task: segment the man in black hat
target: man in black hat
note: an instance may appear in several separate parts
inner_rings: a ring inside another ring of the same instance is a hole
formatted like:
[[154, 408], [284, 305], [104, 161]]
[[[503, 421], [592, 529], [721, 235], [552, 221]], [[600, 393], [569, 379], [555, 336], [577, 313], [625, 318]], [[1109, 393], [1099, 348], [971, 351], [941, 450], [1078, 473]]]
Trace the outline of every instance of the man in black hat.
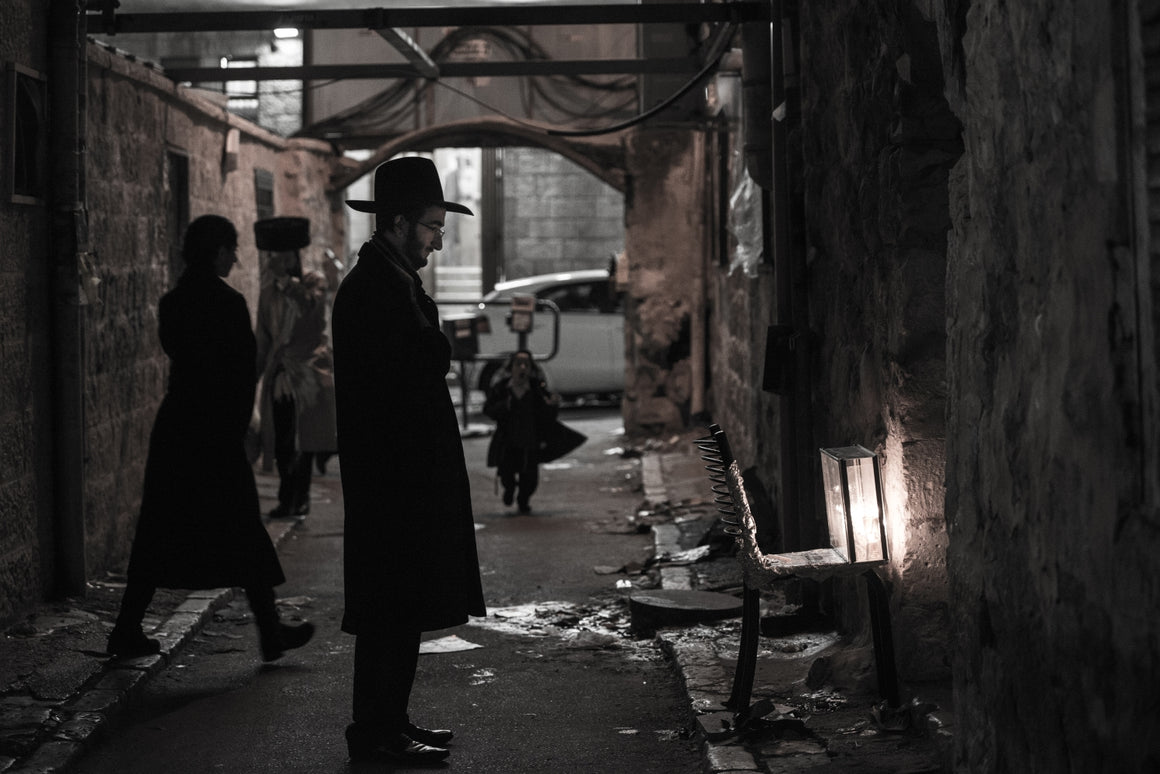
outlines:
[[408, 157], [388, 161], [376, 170], [373, 201], [347, 201], [353, 209], [376, 214], [376, 229], [338, 290], [332, 313], [339, 452], [345, 511], [345, 607], [342, 630], [356, 636], [353, 684], [353, 722], [345, 732], [351, 760], [387, 760], [431, 764], [447, 758], [451, 730], [417, 727], [406, 714], [423, 632], [464, 624], [470, 615], [485, 616], [468, 479], [458, 422], [445, 379], [451, 365], [450, 345], [441, 330], [435, 303], [425, 292], [417, 272], [442, 245], [446, 212], [473, 214], [463, 205], [445, 201], [435, 165], [426, 158]]
[[326, 278], [318, 271], [303, 272], [300, 251], [310, 244], [309, 220], [302, 217], [276, 217], [257, 221], [254, 225], [255, 240], [263, 259], [262, 286], [259, 298], [256, 331], [258, 367], [262, 382], [260, 402], [262, 448], [267, 461], [274, 458], [280, 478], [277, 506], [267, 514], [270, 518], [303, 518], [309, 511], [313, 456], [331, 453], [336, 450], [332, 361], [327, 333]]

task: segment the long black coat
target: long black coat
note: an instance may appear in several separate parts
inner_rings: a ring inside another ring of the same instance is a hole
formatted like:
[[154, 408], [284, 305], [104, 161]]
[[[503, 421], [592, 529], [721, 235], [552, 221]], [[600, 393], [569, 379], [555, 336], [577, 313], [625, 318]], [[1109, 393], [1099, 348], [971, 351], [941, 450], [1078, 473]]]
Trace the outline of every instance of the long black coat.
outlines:
[[244, 297], [210, 272], [186, 273], [174, 289], [162, 297], [159, 306], [160, 339], [170, 361], [169, 387], [159, 409], [151, 435], [140, 514], [128, 571], [130, 579], [161, 587], [188, 588], [276, 585], [285, 581], [277, 555], [263, 524], [253, 472], [243, 445], [253, 407], [256, 379], [255, 342]]
[[337, 291], [332, 317], [339, 455], [345, 508], [345, 611], [342, 630], [355, 634], [387, 630], [400, 623], [428, 631], [465, 623], [469, 615], [485, 615], [467, 473], [458, 424], [445, 379], [451, 364], [449, 343], [441, 331], [434, 302], [423, 292], [420, 280], [378, 236], [361, 248], [359, 259]]
[[[525, 404], [532, 412], [535, 431], [534, 447], [535, 463], [540, 464], [552, 461], [577, 448], [588, 439], [585, 435], [565, 425], [557, 419], [558, 407], [548, 402], [551, 394], [542, 378], [537, 374], [530, 380], [529, 393], [525, 397]], [[485, 401], [483, 412], [498, 423], [489, 443], [486, 463], [488, 467], [498, 467], [509, 446], [520, 446], [510, 438], [512, 404], [508, 399], [510, 394], [507, 375], [492, 385]]]
[[511, 392], [508, 378], [502, 378], [493, 385], [487, 394], [483, 410], [484, 414], [496, 421], [497, 425], [489, 443], [487, 454], [487, 467], [497, 467], [509, 446], [522, 446], [511, 435], [514, 414], [522, 407], [530, 412], [534, 438], [525, 439], [526, 446], [534, 455], [535, 463], [540, 464], [540, 443], [547, 435], [558, 414], [558, 407], [548, 402], [550, 394], [543, 380], [535, 376], [530, 380], [528, 392], [521, 403]]

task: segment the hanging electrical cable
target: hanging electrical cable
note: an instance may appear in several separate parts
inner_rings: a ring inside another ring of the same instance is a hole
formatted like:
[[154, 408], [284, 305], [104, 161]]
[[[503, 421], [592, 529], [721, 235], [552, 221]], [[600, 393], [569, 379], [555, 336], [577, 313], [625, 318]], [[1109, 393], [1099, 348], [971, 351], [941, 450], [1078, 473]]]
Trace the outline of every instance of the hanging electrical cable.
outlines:
[[[636, 101], [634, 80], [630, 75], [609, 80], [578, 75], [551, 75], [520, 79], [520, 102], [525, 115], [533, 115], [533, 100], [550, 107], [565, 119], [589, 121], [623, 115]], [[416, 103], [430, 86], [439, 85], [468, 98], [492, 112], [507, 116], [503, 111], [441, 81], [428, 81], [412, 75], [400, 79], [386, 89], [351, 107], [299, 131], [302, 136], [331, 137], [338, 135], [385, 135], [399, 131], [395, 128], [413, 120]], [[464, 44], [474, 40], [488, 41], [513, 59], [525, 61], [550, 61], [551, 57], [525, 31], [508, 28], [483, 27], [464, 27], [450, 31], [428, 53], [436, 63], [449, 61]], [[593, 92], [606, 95], [621, 95], [615, 103], [600, 106], [608, 97], [592, 97]]]
[[[608, 126], [591, 128], [547, 128], [520, 118], [444, 81], [406, 77], [368, 99], [300, 131], [299, 135], [329, 137], [337, 135], [358, 136], [386, 135], [396, 131], [397, 126], [412, 119], [417, 103], [428, 88], [435, 86], [449, 90], [479, 105], [485, 109], [537, 132], [560, 137], [583, 137], [614, 133], [639, 125], [670, 107], [717, 69], [738, 26], [734, 21], [720, 25], [708, 48], [704, 66], [679, 89], [656, 105], [628, 119]], [[564, 116], [586, 121], [617, 115], [630, 107], [636, 98], [632, 77], [604, 81], [577, 75], [552, 75], [521, 78], [520, 101], [526, 115], [532, 115], [531, 93]], [[465, 27], [451, 31], [432, 48], [429, 54], [435, 62], [448, 61], [455, 51], [467, 41], [483, 40], [495, 43], [508, 55], [527, 61], [550, 60], [545, 51], [522, 30], [488, 27]], [[610, 93], [632, 91], [628, 97], [599, 111], [592, 111], [593, 100], [589, 99], [587, 108], [565, 105], [561, 96], [576, 99], [576, 87]], [[540, 82], [545, 80], [557, 86], [568, 84], [570, 88], [550, 91]]]
[[668, 108], [695, 87], [708, 75], [717, 70], [721, 58], [726, 50], [726, 45], [736, 31], [737, 25], [731, 22], [726, 24], [714, 44], [713, 51], [706, 65], [684, 85], [671, 95], [656, 105], [633, 118], [615, 125], [597, 129], [578, 129], [574, 130], [548, 129], [547, 135], [563, 137], [586, 137], [618, 132], [640, 124]]

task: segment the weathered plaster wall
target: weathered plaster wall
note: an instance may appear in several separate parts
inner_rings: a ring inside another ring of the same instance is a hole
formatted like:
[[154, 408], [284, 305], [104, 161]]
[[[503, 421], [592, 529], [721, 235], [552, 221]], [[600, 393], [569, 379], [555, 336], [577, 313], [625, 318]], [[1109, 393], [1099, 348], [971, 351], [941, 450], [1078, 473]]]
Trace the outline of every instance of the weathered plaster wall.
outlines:
[[[1129, 9], [1140, 9], [1150, 20], [1153, 74], [1156, 62], [1157, 3], [1003, 2], [945, 3], [942, 26], [952, 104], [963, 123], [966, 152], [952, 179], [953, 236], [948, 257], [948, 424], [946, 513], [950, 532], [957, 760], [960, 771], [1154, 771], [1160, 768], [1156, 687], [1160, 682], [1160, 624], [1155, 613], [1160, 595], [1160, 522], [1153, 496], [1157, 470], [1142, 440], [1155, 438], [1155, 427], [1144, 421], [1139, 407], [1156, 401], [1155, 380], [1139, 381], [1140, 365], [1155, 367], [1155, 351], [1137, 348], [1148, 337], [1138, 322], [1151, 319], [1154, 290], [1136, 285], [1137, 261], [1147, 268], [1146, 244], [1133, 240], [1131, 192], [1145, 169], [1128, 155], [1135, 147], [1126, 124], [1128, 86], [1123, 64], [1133, 61]], [[1148, 104], [1155, 138], [1157, 91], [1152, 85]]]
[[[860, 444], [880, 453], [886, 498], [890, 563], [880, 572], [889, 580], [898, 669], [905, 682], [948, 678], [946, 536], [942, 505], [945, 428], [945, 320], [944, 289], [946, 238], [950, 225], [947, 197], [948, 170], [961, 154], [960, 128], [945, 100], [936, 26], [923, 12], [927, 4], [901, 0], [871, 4], [853, 1], [801, 5], [802, 160], [805, 235], [813, 357], [813, 436], [817, 447]], [[853, 585], [839, 599], [848, 618], [863, 596]], [[819, 472], [813, 511], [824, 519]]]
[[[6, 621], [26, 606], [38, 600], [43, 590], [51, 587], [53, 572], [51, 457], [52, 399], [49, 379], [51, 338], [50, 273], [48, 228], [49, 214], [44, 205], [11, 204], [6, 184], [9, 134], [0, 135], [0, 210], [0, 622]], [[11, 0], [0, 4], [0, 62], [15, 62], [42, 73], [47, 71], [47, 4], [34, 0]], [[8, 126], [7, 104], [0, 100], [0, 126]]]
[[[308, 265], [318, 265], [324, 248], [343, 241], [335, 229], [325, 191], [331, 157], [328, 147], [313, 140], [285, 141], [229, 114], [197, 92], [181, 89], [168, 80], [101, 47], [90, 46], [88, 188], [92, 277], [99, 282], [95, 297], [84, 313], [86, 449], [85, 492], [86, 557], [90, 576], [123, 567], [132, 539], [151, 427], [168, 378], [168, 363], [157, 338], [157, 301], [176, 283], [182, 264], [170, 262], [171, 251], [180, 250], [181, 233], [171, 233], [170, 216], [177, 193], [169, 176], [167, 154], [174, 151], [189, 158], [189, 218], [211, 213], [230, 217], [239, 231], [238, 262], [227, 281], [246, 296], [253, 318], [259, 290], [258, 257], [252, 230], [256, 209], [255, 169], [274, 174], [275, 213], [312, 217], [312, 244], [304, 254]], [[237, 133], [236, 155], [227, 157], [227, 135]]]
[[629, 285], [626, 298], [626, 387], [622, 405], [626, 431], [631, 434], [655, 434], [684, 430], [692, 414], [701, 410], [702, 369], [698, 365], [704, 345], [704, 290], [703, 257], [709, 251], [707, 231], [703, 215], [705, 182], [704, 136], [688, 130], [638, 129], [629, 136], [628, 166], [629, 186], [625, 197], [626, 253], [629, 266]]

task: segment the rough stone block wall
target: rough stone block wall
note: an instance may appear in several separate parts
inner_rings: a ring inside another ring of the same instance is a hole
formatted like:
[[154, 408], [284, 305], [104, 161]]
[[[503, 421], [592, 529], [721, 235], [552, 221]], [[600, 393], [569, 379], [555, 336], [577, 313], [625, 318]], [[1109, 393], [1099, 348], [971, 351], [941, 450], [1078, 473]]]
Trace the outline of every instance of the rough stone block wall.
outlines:
[[952, 105], [963, 123], [966, 152], [952, 179], [954, 229], [948, 259], [948, 420], [946, 512], [950, 529], [957, 765], [962, 772], [1148, 772], [1160, 769], [1156, 688], [1160, 681], [1160, 625], [1157, 618], [1160, 534], [1155, 497], [1155, 426], [1141, 414], [1141, 405], [1155, 405], [1157, 385], [1139, 375], [1157, 364], [1142, 322], [1153, 319], [1155, 290], [1136, 285], [1138, 267], [1148, 268], [1146, 239], [1133, 235], [1130, 224], [1147, 218], [1132, 202], [1144, 168], [1133, 157], [1143, 140], [1126, 126], [1133, 77], [1142, 75], [1144, 62], [1133, 60], [1131, 10], [1150, 18], [1151, 83], [1147, 92], [1149, 131], [1156, 138], [1156, 3], [978, 2], [949, 4], [941, 20]]
[[[6, 183], [0, 183], [0, 350], [0, 623], [6, 622], [51, 589], [53, 579], [51, 465], [52, 400], [49, 378], [51, 337], [50, 270], [48, 232], [49, 213], [46, 206], [9, 203]], [[47, 71], [47, 6], [33, 0], [13, 0], [0, 4], [0, 61], [17, 63], [42, 73]], [[0, 159], [9, 159], [8, 133], [0, 136]], [[0, 102], [0, 126], [8, 126], [7, 105]], [[0, 163], [0, 175], [8, 174], [6, 163]]]
[[776, 316], [772, 271], [764, 266], [757, 277], [750, 278], [742, 271], [729, 272], [727, 267], [714, 266], [709, 271], [709, 306], [707, 310], [710, 362], [707, 391], [710, 417], [726, 432], [733, 453], [742, 468], [755, 467], [762, 482], [775, 502], [780, 485], [778, 478], [780, 455], [778, 424], [779, 397], [763, 391], [764, 357], [767, 329]]
[[682, 430], [688, 425], [701, 387], [694, 353], [704, 351], [704, 256], [710, 252], [704, 214], [705, 164], [704, 137], [689, 131], [657, 129], [635, 131], [630, 139], [629, 186], [625, 206], [628, 229], [626, 251], [629, 268], [629, 285], [626, 302], [626, 387], [622, 404], [626, 433], [647, 435]]
[[625, 242], [624, 199], [622, 194], [564, 157], [544, 149], [512, 147], [503, 150], [504, 279], [568, 270], [607, 268], [613, 255], [623, 251]]
[[[169, 110], [165, 102], [141, 87], [127, 68], [116, 69], [116, 58], [102, 51], [90, 67], [87, 186], [92, 278], [98, 282], [96, 298], [83, 310], [86, 438], [85, 445], [85, 498], [86, 562], [97, 574], [127, 555], [132, 539], [133, 518], [139, 499], [148, 438], [156, 408], [165, 389], [166, 360], [157, 341], [156, 302], [170, 285], [169, 254], [171, 235], [166, 233], [166, 147]], [[111, 67], [99, 66], [106, 57]]]
[[[899, 675], [909, 683], [949, 678], [948, 603], [942, 499], [945, 431], [945, 319], [944, 288], [946, 237], [950, 224], [947, 196], [948, 171], [961, 154], [960, 128], [943, 97], [943, 79], [936, 25], [925, 14], [926, 4], [900, 0], [876, 4], [852, 1], [801, 5], [802, 162], [811, 331], [814, 339], [812, 432], [818, 448], [860, 444], [880, 454], [886, 498], [890, 563], [882, 572], [889, 582]], [[848, 625], [867, 625], [856, 595], [837, 595]], [[820, 478], [815, 459], [817, 517], [824, 520]]]
[[[320, 141], [298, 138], [287, 140], [285, 152], [279, 153], [275, 183], [276, 215], [306, 217], [310, 219], [311, 244], [300, 252], [304, 269], [311, 268], [322, 271], [326, 260], [325, 253], [329, 248], [341, 261], [345, 250], [342, 212], [331, 218], [330, 203], [326, 194], [334, 155], [329, 145]], [[256, 313], [256, 298], [252, 310]]]
[[[256, 208], [255, 169], [273, 173], [277, 214], [305, 215], [312, 218], [312, 258], [319, 258], [324, 247], [342, 243], [341, 233], [335, 233], [325, 192], [330, 154], [325, 145], [312, 141], [286, 141], [227, 114], [216, 104], [102, 48], [90, 47], [88, 148], [87, 163], [92, 276], [99, 281], [97, 297], [83, 312], [86, 437], [85, 503], [86, 557], [90, 576], [123, 568], [132, 542], [151, 428], [168, 379], [168, 361], [157, 338], [157, 303], [178, 279], [181, 264], [170, 266], [170, 252], [180, 248], [181, 234], [168, 232], [169, 215], [176, 193], [169, 178], [167, 152], [176, 151], [189, 158], [189, 219], [210, 213], [230, 217], [239, 231], [238, 261], [227, 281], [245, 295], [254, 318], [259, 290], [258, 259], [252, 229]], [[237, 132], [236, 156], [226, 157], [228, 133]]]

